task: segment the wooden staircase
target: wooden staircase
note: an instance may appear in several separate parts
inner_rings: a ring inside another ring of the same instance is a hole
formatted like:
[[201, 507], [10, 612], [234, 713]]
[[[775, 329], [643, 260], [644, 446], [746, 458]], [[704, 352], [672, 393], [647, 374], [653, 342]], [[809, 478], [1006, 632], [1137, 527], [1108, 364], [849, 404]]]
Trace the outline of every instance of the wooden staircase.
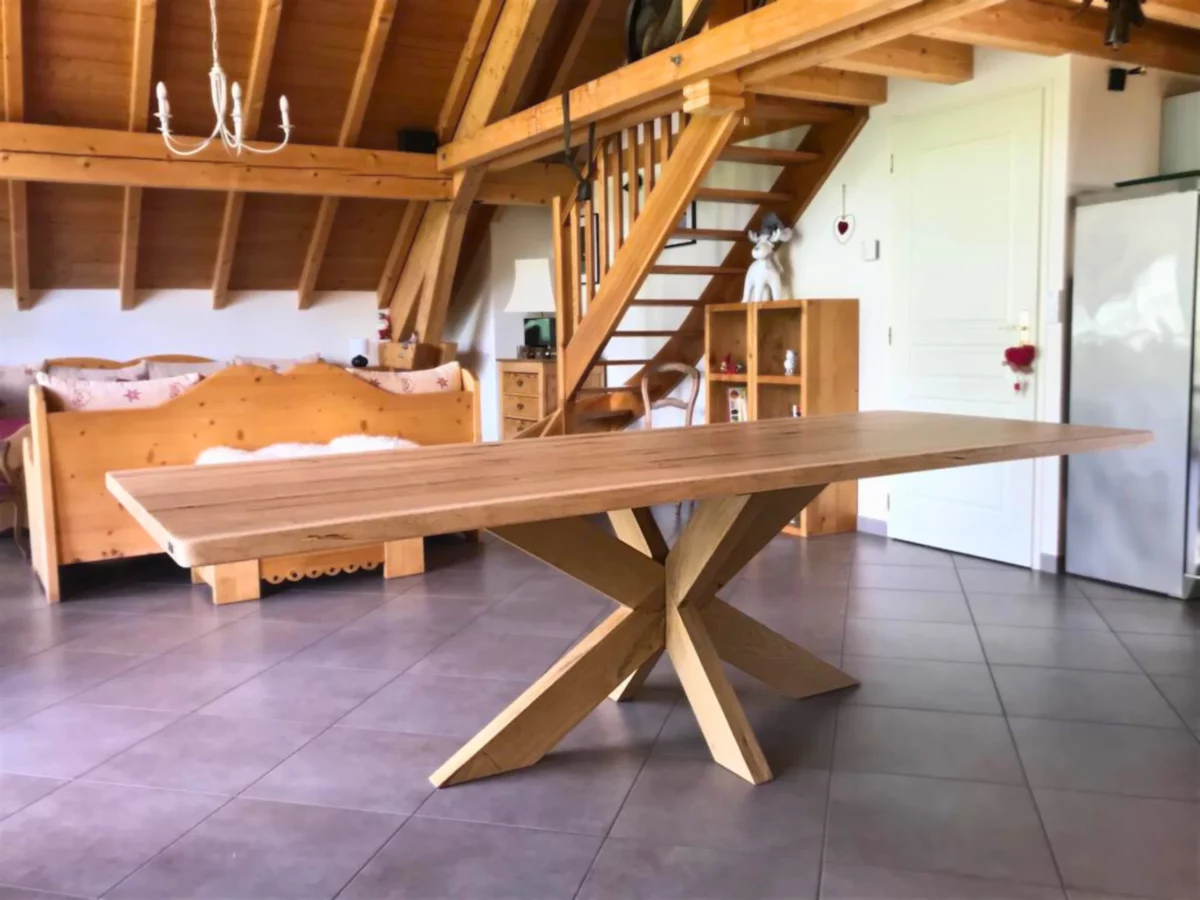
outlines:
[[[704, 309], [708, 304], [739, 301], [751, 250], [744, 231], [726, 228], [684, 228], [679, 225], [692, 200], [755, 205], [746, 227], [755, 227], [769, 211], [792, 223], [797, 220], [866, 122], [866, 110], [831, 106], [811, 127], [793, 151], [731, 144], [746, 128], [740, 111], [671, 116], [632, 126], [599, 142], [593, 162], [590, 196], [562, 198], [554, 203], [554, 245], [558, 327], [558, 410], [520, 435], [525, 437], [623, 428], [642, 413], [641, 379], [647, 365], [668, 362], [696, 363], [703, 354]], [[781, 167], [771, 190], [744, 190], [703, 186], [704, 179], [717, 160], [745, 165]], [[719, 265], [678, 265], [659, 261], [664, 246], [671, 240], [733, 243]], [[636, 296], [649, 275], [705, 277], [708, 283], [696, 298], [655, 299]], [[658, 308], [686, 311], [676, 328], [646, 327], [624, 322], [630, 309]], [[661, 342], [657, 350], [631, 358], [612, 342], [631, 338]], [[650, 385], [653, 400], [675, 388], [678, 376], [658, 375]], [[583, 388], [588, 373], [598, 365], [608, 369], [608, 388]], [[628, 376], [623, 384], [612, 376]]]

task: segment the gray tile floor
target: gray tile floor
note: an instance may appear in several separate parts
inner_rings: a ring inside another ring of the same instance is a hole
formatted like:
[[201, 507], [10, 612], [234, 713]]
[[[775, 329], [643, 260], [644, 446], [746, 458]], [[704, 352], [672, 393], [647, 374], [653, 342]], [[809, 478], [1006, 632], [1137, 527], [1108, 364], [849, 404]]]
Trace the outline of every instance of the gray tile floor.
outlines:
[[500, 544], [436, 543], [426, 576], [384, 584], [377, 574], [288, 587], [261, 603], [216, 609], [169, 564], [151, 559], [72, 571], [72, 600], [50, 609], [7, 541], [0, 542], [0, 900], [55, 897], [399, 900], [403, 898], [823, 898], [827, 900], [1084, 900], [1200, 897], [1200, 609], [1086, 582], [1049, 577], [862, 535], [799, 542], [776, 540], [724, 593], [732, 602], [862, 679], [857, 691], [802, 703], [781, 699], [739, 673], [730, 673], [778, 778], [755, 789], [712, 763], [669, 665], [657, 668], [639, 702], [603, 706], [540, 765], [519, 773], [434, 793], [426, 779], [431, 771], [607, 612], [608, 602]]

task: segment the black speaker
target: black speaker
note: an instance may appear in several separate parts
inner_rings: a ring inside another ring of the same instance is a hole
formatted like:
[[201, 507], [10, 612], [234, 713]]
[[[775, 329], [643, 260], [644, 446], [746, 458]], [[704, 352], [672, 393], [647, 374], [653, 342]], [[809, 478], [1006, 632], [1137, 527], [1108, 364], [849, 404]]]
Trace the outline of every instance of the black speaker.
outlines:
[[398, 134], [399, 151], [431, 155], [437, 152], [439, 145], [438, 137], [435, 132], [416, 129], [401, 129]]
[[1118, 67], [1113, 67], [1108, 70], [1108, 90], [1114, 92], [1123, 92], [1126, 88], [1127, 78], [1128, 74], [1126, 69]]

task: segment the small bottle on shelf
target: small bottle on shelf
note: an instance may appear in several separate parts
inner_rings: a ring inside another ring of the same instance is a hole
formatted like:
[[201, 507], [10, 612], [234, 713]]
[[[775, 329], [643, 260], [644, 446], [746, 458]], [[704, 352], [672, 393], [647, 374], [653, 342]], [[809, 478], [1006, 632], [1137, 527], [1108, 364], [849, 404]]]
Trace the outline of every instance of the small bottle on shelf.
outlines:
[[792, 404], [790, 412], [791, 417], [798, 418], [802, 417], [801, 409], [799, 404]]

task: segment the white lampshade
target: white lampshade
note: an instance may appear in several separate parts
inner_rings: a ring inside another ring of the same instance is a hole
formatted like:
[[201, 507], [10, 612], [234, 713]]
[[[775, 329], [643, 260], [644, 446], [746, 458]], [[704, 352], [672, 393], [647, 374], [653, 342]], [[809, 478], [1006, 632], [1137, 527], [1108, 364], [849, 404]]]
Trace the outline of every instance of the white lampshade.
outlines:
[[515, 259], [515, 270], [512, 296], [504, 310], [508, 313], [551, 313], [555, 311], [555, 303], [551, 260], [545, 258]]

